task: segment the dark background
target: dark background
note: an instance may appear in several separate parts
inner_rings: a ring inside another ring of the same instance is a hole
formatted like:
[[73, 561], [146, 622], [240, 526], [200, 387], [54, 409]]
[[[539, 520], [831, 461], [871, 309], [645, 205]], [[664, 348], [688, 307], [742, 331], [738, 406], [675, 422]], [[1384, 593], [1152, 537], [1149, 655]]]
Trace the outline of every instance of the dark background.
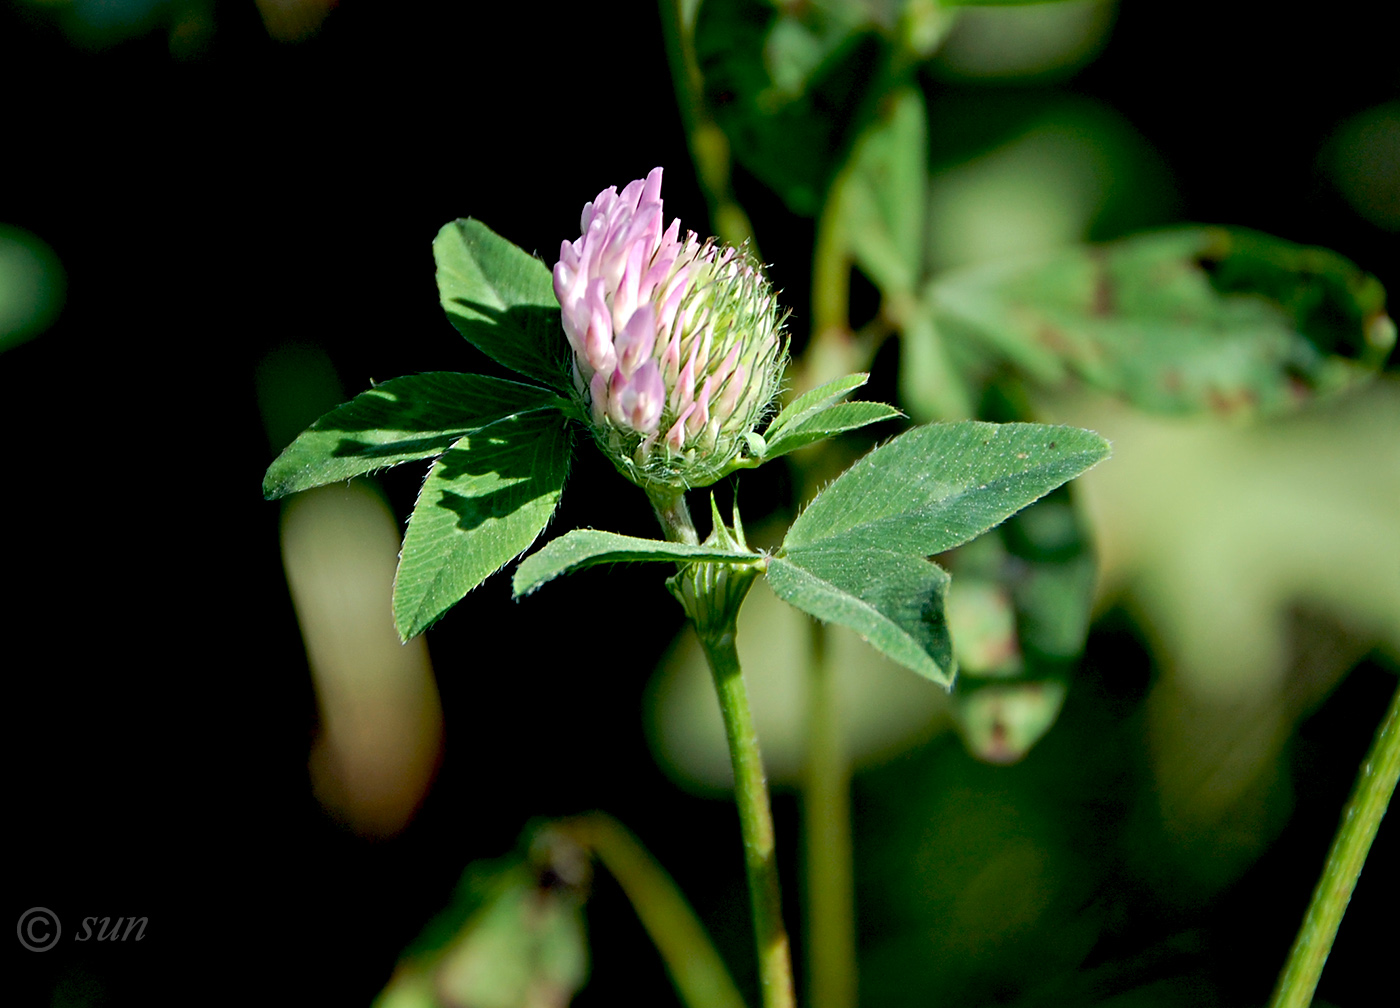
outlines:
[[[655, 769], [641, 732], [639, 691], [680, 618], [644, 571], [623, 570], [584, 589], [510, 603], [504, 579], [494, 579], [429, 634], [447, 722], [447, 757], [424, 810], [400, 838], [374, 843], [336, 826], [311, 798], [305, 770], [316, 710], [278, 552], [278, 505], [261, 500], [259, 479], [273, 453], [259, 416], [253, 375], [269, 351], [293, 341], [325, 349], [348, 392], [413, 371], [490, 369], [440, 315], [429, 245], [444, 221], [472, 214], [551, 262], [592, 194], [665, 164], [668, 214], [703, 222], [652, 5], [374, 4], [350, 0], [303, 43], [272, 42], [251, 3], [216, 3], [214, 33], [178, 59], [160, 28], [101, 50], [75, 45], [31, 4], [0, 6], [0, 220], [43, 236], [65, 265], [69, 297], [55, 326], [0, 356], [7, 449], [0, 508], [7, 601], [0, 624], [9, 761], [10, 917], [42, 904], [68, 923], [90, 913], [150, 917], [142, 944], [12, 957], [13, 1004], [368, 1002], [470, 860], [503, 854], [529, 818], [604, 807], [632, 825], [696, 900], [741, 976], [748, 962], [734, 821], [726, 803], [684, 796]], [[1341, 250], [1395, 290], [1400, 270], [1395, 238], [1351, 214], [1319, 169], [1319, 155], [1338, 121], [1400, 93], [1392, 39], [1365, 21], [1364, 5], [1221, 18], [1218, 4], [1125, 4], [1103, 55], [1061, 88], [1116, 106], [1159, 151], [1172, 172], [1177, 201], [1161, 219], [1230, 222]], [[1262, 1004], [1393, 676], [1373, 664], [1361, 667], [1305, 728], [1294, 818], [1284, 838], [1246, 879], [1188, 922], [1137, 918], [1119, 929], [1104, 958], [1188, 929], [1199, 941], [1183, 954], [1216, 1000]], [[594, 978], [579, 1005], [666, 1001], [666, 979], [617, 891], [602, 880], [593, 912]], [[1365, 1004], [1392, 965], [1364, 954], [1369, 936], [1397, 936], [1378, 896], [1395, 890], [1395, 824], [1390, 824], [1344, 931], [1322, 993], [1337, 1004]], [[811, 224], [789, 216], [742, 173], [737, 181], [801, 332]], [[590, 453], [573, 473], [556, 529], [585, 524], [650, 535], [646, 508]], [[1129, 629], [1096, 637], [1079, 695], [1130, 711], [1152, 678], [1150, 660]], [[422, 471], [410, 466], [383, 481], [400, 517], [406, 516]], [[793, 844], [797, 806], [779, 797], [779, 831]], [[786, 494], [780, 475], [753, 487], [760, 502]]]

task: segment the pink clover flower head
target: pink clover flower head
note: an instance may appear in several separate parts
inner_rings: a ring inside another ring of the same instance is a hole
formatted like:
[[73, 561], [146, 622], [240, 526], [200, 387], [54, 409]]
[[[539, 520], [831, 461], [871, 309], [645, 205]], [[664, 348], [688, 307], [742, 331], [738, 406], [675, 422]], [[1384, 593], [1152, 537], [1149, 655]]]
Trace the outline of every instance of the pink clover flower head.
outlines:
[[611, 186], [583, 207], [580, 238], [563, 242], [552, 278], [572, 356], [574, 387], [600, 444], [625, 475], [641, 485], [702, 486], [718, 478], [747, 445], [745, 435], [754, 429], [776, 394], [786, 356], [786, 342], [774, 292], [746, 251], [681, 232], [678, 218], [663, 228], [660, 167], [620, 191]]

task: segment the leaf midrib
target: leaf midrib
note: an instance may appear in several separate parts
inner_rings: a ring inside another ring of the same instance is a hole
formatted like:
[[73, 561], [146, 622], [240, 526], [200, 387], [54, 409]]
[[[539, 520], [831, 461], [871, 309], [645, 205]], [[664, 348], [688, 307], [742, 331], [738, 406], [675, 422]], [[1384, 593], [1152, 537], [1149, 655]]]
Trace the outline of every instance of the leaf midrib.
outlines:
[[[990, 493], [1007, 489], [1008, 485], [1039, 471], [1055, 466], [1071, 464], [1077, 459], [1091, 459], [1095, 453], [1081, 451], [1060, 456], [1052, 463], [1044, 463], [994, 479], [984, 484], [968, 485], [951, 495], [932, 500], [916, 508], [889, 514], [811, 539], [806, 538], [784, 544], [795, 548], [809, 548], [822, 544], [831, 544], [833, 548], [843, 548], [839, 544], [844, 540], [850, 544], [844, 548], [865, 548], [891, 552], [884, 547], [871, 546], [864, 541], [869, 530], [921, 519], [932, 522], [938, 512], [946, 511], [959, 502], [974, 494]], [[872, 485], [854, 501], [858, 504], [873, 496], [881, 495], [881, 486]], [[924, 554], [911, 551], [899, 555], [930, 555], [953, 547], [959, 543], [949, 543]], [[1044, 496], [1048, 490], [1021, 506], [1025, 507]], [[999, 523], [995, 521], [976, 534], [980, 535]], [[853, 506], [846, 511], [859, 510]]]
[[[424, 616], [424, 611], [428, 606], [428, 600], [434, 596], [442, 581], [450, 572], [450, 563], [446, 563], [439, 566], [436, 572], [429, 581], [427, 586], [421, 594], [419, 601], [413, 612], [413, 625], [417, 625]], [[503, 488], [509, 488], [514, 487], [532, 478], [540, 471], [538, 465], [543, 446], [550, 442], [543, 438], [534, 438], [530, 447], [532, 452], [530, 470], [529, 475], [510, 483], [502, 483]], [[524, 411], [505, 417], [465, 435], [446, 450], [451, 451], [464, 439], [495, 424], [533, 413], [543, 412], [553, 407], [541, 407], [541, 408]], [[508, 564], [512, 558], [508, 558], [486, 575], [488, 579]], [[415, 503], [415, 511], [421, 502], [421, 491], [420, 498]], [[536, 534], [536, 539], [543, 530], [543, 526]], [[423, 490], [427, 489], [427, 480], [425, 479]], [[499, 522], [500, 518], [493, 518], [492, 521]], [[516, 508], [512, 515], [521, 509]], [[559, 493], [558, 489], [550, 492]], [[452, 550], [454, 556], [457, 550]], [[434, 503], [428, 506], [436, 506]], [[567, 466], [567, 458], [565, 464]]]
[[[799, 572], [806, 578], [855, 603], [861, 610], [874, 615], [882, 624], [895, 630], [904, 640], [913, 645], [916, 654], [923, 658], [939, 674], [947, 674], [924, 648], [922, 644], [902, 627], [866, 600], [814, 573], [808, 568], [789, 558], [790, 554], [786, 549], [773, 558], [786, 561], [788, 567]], [[911, 554], [875, 547], [860, 545], [850, 549], [861, 555], [880, 554], [898, 561], [911, 559]], [[803, 549], [811, 549], [815, 552], [836, 552], [844, 547], [834, 546], [829, 550], [823, 548], [801, 547], [796, 551], [800, 554]], [[932, 566], [931, 561], [923, 560]]]

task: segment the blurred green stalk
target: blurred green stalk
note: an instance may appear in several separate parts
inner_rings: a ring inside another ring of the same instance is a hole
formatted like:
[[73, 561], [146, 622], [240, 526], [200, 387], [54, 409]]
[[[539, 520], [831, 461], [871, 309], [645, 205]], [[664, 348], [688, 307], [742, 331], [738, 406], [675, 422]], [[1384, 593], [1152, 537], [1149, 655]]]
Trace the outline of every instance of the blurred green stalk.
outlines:
[[1398, 688], [1362, 767], [1327, 857], [1326, 863], [1268, 1008], [1305, 1008], [1310, 1005], [1327, 958], [1364, 863], [1400, 775], [1400, 692]]
[[728, 139], [711, 115], [704, 101], [703, 81], [694, 50], [694, 27], [700, 0], [660, 0], [659, 6], [668, 61], [689, 149], [701, 188], [706, 198], [714, 233], [726, 243], [738, 247], [748, 240], [753, 257], [759, 258], [748, 217], [733, 195], [730, 182], [731, 159]]
[[858, 1002], [850, 789], [851, 772], [837, 700], [834, 670], [827, 659], [827, 625], [812, 621], [810, 631], [807, 726], [807, 756], [803, 792], [807, 940], [809, 945], [807, 994], [810, 1008], [851, 1008]]
[[744, 1001], [711, 940], [673, 879], [620, 822], [602, 813], [593, 813], [556, 823], [556, 828], [590, 851], [617, 880], [663, 960], [684, 1005], [688, 1008], [745, 1008]]
[[[855, 1008], [858, 992], [851, 802], [851, 767], [836, 690], [834, 670], [828, 660], [828, 632], [825, 624], [810, 622], [807, 661], [806, 762], [802, 784], [805, 915], [808, 977], [807, 991], [810, 1008]], [[848, 165], [832, 184], [817, 223], [813, 256], [812, 329], [809, 345], [799, 364], [795, 391], [801, 391], [867, 366], [871, 353], [855, 339], [849, 324], [849, 295], [853, 260], [841, 204]], [[819, 488], [815, 472], [820, 466], [801, 466], [793, 457], [803, 501], [811, 498]]]

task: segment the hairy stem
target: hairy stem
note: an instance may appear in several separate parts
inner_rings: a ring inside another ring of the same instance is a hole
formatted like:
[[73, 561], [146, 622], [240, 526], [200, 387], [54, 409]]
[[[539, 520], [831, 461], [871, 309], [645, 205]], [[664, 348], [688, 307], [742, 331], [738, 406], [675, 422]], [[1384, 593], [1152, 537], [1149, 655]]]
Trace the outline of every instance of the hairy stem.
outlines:
[[682, 490], [674, 490], [667, 492], [647, 492], [651, 503], [668, 541], [696, 545], [699, 539]]
[[1310, 1003], [1357, 880], [1400, 775], [1400, 689], [1397, 690], [1363, 764], [1330, 849], [1321, 876], [1270, 1003], [1270, 1008], [1306, 1008]]
[[557, 827], [592, 853], [617, 880], [660, 954], [685, 1008], [745, 1008], [744, 1001], [711, 940], [675, 882], [624, 825], [603, 813], [593, 813], [560, 822]]
[[772, 815], [769, 794], [731, 624], [728, 629], [715, 633], [700, 633], [700, 640], [713, 675], [724, 720], [735, 781], [735, 799], [738, 808], [755, 933], [763, 1008], [792, 1008], [795, 1004], [789, 942], [783, 921]]
[[[735, 642], [737, 612], [756, 572], [749, 569], [737, 582], [729, 576], [735, 572], [723, 565], [679, 564], [677, 576], [669, 584], [694, 624], [715, 683], [725, 727], [735, 781], [735, 798], [740, 820], [764, 1008], [791, 1008], [795, 1005], [789, 941], [783, 921], [770, 798]], [[696, 543], [698, 538], [681, 490], [649, 493], [653, 507], [669, 541]]]

